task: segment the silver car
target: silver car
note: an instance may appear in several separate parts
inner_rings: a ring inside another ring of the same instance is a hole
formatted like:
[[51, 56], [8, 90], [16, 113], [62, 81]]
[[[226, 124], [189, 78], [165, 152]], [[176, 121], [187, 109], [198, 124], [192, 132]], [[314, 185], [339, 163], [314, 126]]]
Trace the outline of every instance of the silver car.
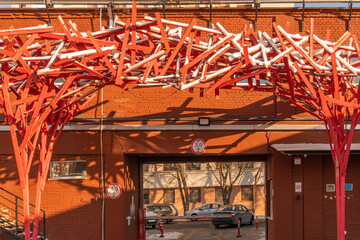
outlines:
[[212, 219], [212, 224], [213, 224], [215, 228], [219, 228], [220, 225], [237, 225], [239, 220], [241, 226], [242, 224], [246, 223], [251, 225], [254, 221], [254, 217], [253, 212], [246, 208], [245, 206], [241, 205], [225, 205], [220, 208], [214, 213], [214, 217], [216, 217]]
[[[197, 208], [187, 212], [186, 213], [185, 215], [188, 216], [205, 216], [209, 217], [220, 207], [224, 205], [220, 203], [207, 203]], [[193, 219], [191, 220], [195, 221], [198, 219]]]

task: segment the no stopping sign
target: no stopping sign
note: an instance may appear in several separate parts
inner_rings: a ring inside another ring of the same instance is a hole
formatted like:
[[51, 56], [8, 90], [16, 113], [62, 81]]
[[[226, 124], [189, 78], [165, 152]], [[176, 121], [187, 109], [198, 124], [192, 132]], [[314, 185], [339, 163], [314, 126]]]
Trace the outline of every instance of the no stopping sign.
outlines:
[[202, 139], [196, 139], [192, 142], [191, 147], [191, 151], [195, 154], [201, 154], [205, 152], [206, 146], [205, 141]]

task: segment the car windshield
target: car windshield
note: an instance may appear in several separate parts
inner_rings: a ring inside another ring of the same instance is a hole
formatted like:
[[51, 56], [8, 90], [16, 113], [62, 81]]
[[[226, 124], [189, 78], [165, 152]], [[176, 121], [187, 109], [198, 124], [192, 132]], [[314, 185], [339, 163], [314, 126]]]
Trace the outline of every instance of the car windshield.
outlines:
[[227, 205], [229, 206], [224, 206], [220, 207], [217, 211], [236, 211], [236, 206]]

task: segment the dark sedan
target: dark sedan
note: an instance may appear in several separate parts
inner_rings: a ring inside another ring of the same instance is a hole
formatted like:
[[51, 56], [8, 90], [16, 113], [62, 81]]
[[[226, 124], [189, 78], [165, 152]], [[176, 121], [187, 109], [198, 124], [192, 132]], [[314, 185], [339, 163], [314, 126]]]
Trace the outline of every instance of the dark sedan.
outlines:
[[220, 225], [237, 225], [238, 223], [239, 218], [240, 220], [240, 224], [252, 224], [254, 219], [254, 216], [252, 212], [244, 206], [242, 205], [227, 205], [220, 207], [213, 215], [212, 224], [213, 224], [215, 228], [219, 228]]

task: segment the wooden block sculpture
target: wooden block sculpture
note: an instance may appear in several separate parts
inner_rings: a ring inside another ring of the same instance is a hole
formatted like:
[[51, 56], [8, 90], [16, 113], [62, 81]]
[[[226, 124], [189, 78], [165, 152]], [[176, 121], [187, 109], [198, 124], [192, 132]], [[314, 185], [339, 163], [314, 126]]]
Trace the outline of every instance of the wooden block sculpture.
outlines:
[[[288, 33], [289, 25], [284, 28], [273, 23], [274, 33], [259, 32], [255, 34], [251, 26], [238, 34], [229, 33], [219, 22], [211, 28], [196, 26], [196, 19], [192, 19], [189, 24], [162, 19], [159, 14], [152, 16], [146, 16], [139, 22], [136, 18], [136, 3], [134, 3], [132, 18], [123, 22], [118, 19], [114, 21], [115, 25], [96, 32], [81, 32], [73, 21], [65, 24], [60, 15], [58, 21], [62, 29], [62, 33], [56, 33], [52, 26], [39, 26], [28, 28], [0, 30], [1, 77], [0, 82], [0, 105], [5, 113], [6, 120], [9, 125], [24, 201], [24, 218], [26, 233], [26, 240], [30, 239], [29, 204], [29, 174], [35, 152], [39, 150], [40, 162], [38, 172], [33, 239], [38, 235], [40, 201], [48, 173], [54, 145], [66, 123], [89, 103], [99, 89], [108, 85], [116, 85], [123, 89], [129, 84], [162, 85], [163, 88], [171, 87], [183, 91], [189, 89], [200, 88], [201, 95], [213, 93], [218, 98], [221, 89], [253, 91], [269, 91], [288, 101], [323, 121], [326, 125], [335, 167], [338, 234], [338, 239], [344, 239], [345, 221], [345, 177], [351, 143], [355, 128], [359, 120], [360, 95], [357, 81], [360, 71], [360, 51], [358, 39], [348, 31], [337, 42], [321, 39], [314, 33], [314, 25], [312, 19], [309, 32], [304, 35]], [[344, 128], [350, 122], [350, 128]]]

